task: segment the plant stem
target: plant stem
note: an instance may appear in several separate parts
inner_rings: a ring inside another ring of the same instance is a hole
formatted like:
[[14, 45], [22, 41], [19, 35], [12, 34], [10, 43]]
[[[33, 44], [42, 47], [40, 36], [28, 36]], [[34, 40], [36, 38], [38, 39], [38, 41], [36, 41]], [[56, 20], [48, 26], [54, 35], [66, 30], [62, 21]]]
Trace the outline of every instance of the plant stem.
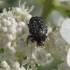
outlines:
[[52, 12], [53, 8], [53, 1], [55, 0], [46, 0], [46, 2], [43, 7], [42, 16], [43, 17], [45, 21], [47, 21], [49, 17], [51, 12]]

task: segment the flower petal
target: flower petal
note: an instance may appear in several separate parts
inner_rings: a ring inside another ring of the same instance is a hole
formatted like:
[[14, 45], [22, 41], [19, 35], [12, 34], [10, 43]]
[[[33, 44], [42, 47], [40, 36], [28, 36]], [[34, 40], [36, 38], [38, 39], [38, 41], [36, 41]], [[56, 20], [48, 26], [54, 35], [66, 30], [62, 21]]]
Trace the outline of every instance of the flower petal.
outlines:
[[60, 33], [62, 37], [63, 37], [66, 42], [70, 44], [70, 19], [67, 19], [63, 21], [60, 29]]
[[70, 68], [70, 47], [67, 55], [67, 63]]

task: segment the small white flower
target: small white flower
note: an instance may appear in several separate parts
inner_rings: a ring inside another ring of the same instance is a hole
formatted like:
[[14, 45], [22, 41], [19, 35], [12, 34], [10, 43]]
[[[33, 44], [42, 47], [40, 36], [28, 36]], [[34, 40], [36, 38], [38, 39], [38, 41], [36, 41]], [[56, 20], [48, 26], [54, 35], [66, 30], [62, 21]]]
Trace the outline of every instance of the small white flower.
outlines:
[[16, 70], [26, 70], [22, 65], [20, 68], [20, 65], [18, 61], [12, 63], [12, 67]]
[[46, 55], [48, 60], [50, 60], [52, 57], [50, 53], [47, 53]]
[[[40, 48], [37, 47], [37, 48], [32, 49], [34, 48], [31, 49], [33, 50], [29, 49], [27, 50], [32, 52], [26, 52], [27, 58], [27, 59], [22, 62], [23, 65], [28, 64], [27, 68], [29, 68], [26, 70], [32, 70], [30, 69], [35, 70], [36, 70], [36, 65], [34, 64], [42, 65], [46, 63], [47, 61], [46, 51], [42, 48], [38, 47]], [[31, 65], [31, 69], [30, 67]]]
[[7, 62], [6, 61], [2, 61], [1, 63], [1, 67], [5, 67], [4, 68], [7, 66]]
[[9, 34], [6, 35], [6, 40], [8, 41], [12, 41], [13, 39], [13, 35]]
[[15, 18], [12, 17], [7, 19], [13, 24], [15, 22], [16, 22]]
[[2, 19], [2, 21], [1, 21], [3, 26], [7, 26], [7, 22], [6, 24], [7, 19]]
[[21, 8], [17, 7], [13, 10], [15, 10], [17, 15], [20, 15], [21, 10], [22, 12]]
[[33, 9], [34, 7], [33, 5], [29, 11], [27, 6], [26, 10], [25, 7], [26, 2], [24, 2], [21, 6], [20, 4], [21, 0], [19, 3], [19, 9], [18, 7], [14, 8], [15, 13], [19, 16], [23, 18], [25, 19], [23, 20], [26, 20], [28, 22], [32, 16], [29, 14]]
[[25, 23], [24, 22], [20, 22], [17, 24], [21, 27], [25, 27]]
[[2, 19], [2, 21], [1, 21], [3, 26], [5, 26], [6, 27], [11, 25], [11, 22], [10, 21], [6, 19]]
[[17, 32], [15, 27], [13, 26], [12, 26], [8, 29], [8, 33], [13, 35]]
[[16, 51], [14, 47], [9, 47], [9, 50], [10, 54], [15, 54]]
[[1, 32], [6, 33], [8, 31], [7, 27], [3, 27], [2, 25], [1, 30]]
[[47, 57], [46, 54], [47, 54], [45, 50], [42, 48], [37, 48], [36, 51], [37, 51], [35, 55], [38, 57], [35, 57], [39, 59], [40, 57], [40, 60], [44, 63], [48, 62], [47, 61]]
[[5, 23], [6, 23], [8, 27], [9, 25], [10, 27], [11, 23], [8, 19]]
[[3, 69], [10, 70], [10, 66], [8, 65], [6, 61], [2, 61], [1, 64], [2, 69], [5, 70]]
[[32, 16], [29, 14], [25, 14], [27, 15], [24, 15], [26, 21], [29, 21]]
[[17, 32], [19, 35], [23, 35], [25, 33], [24, 28], [20, 27], [18, 27]]
[[6, 42], [8, 41], [4, 42], [4, 48], [8, 48], [11, 47], [11, 42]]
[[18, 23], [16, 21], [12, 23], [11, 21], [12, 24], [11, 27], [12, 27], [16, 28], [18, 25]]
[[17, 69], [20, 65], [18, 61], [12, 63], [12, 67], [15, 69]]

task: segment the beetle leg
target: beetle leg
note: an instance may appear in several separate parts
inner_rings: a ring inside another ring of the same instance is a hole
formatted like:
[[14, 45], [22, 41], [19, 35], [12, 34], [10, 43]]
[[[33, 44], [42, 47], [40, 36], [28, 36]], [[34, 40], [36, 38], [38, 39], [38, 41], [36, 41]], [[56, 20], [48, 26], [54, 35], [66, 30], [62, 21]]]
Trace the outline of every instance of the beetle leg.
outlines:
[[32, 38], [31, 41], [32, 42], [34, 43], [34, 40], [32, 35], [29, 35], [26, 42], [28, 45], [28, 41], [31, 37]]
[[30, 41], [34, 43], [34, 39], [30, 39], [32, 40]]
[[28, 24], [27, 24], [28, 26], [30, 25]]
[[26, 44], [27, 43], [28, 45], [28, 40], [33, 37], [31, 36], [33, 35], [29, 35], [27, 38]]

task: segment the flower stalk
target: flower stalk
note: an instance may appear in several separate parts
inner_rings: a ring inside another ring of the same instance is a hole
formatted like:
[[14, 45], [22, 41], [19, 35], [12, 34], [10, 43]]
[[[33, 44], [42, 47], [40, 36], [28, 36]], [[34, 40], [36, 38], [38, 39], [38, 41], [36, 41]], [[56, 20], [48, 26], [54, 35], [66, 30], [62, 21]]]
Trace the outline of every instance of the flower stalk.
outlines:
[[46, 1], [43, 5], [42, 17], [43, 17], [46, 22], [47, 22], [49, 17], [54, 9], [55, 10], [56, 10], [62, 13], [63, 15], [68, 16], [69, 16], [69, 13], [70, 9], [69, 5], [58, 4], [56, 1], [57, 0], [46, 0]]
[[49, 17], [51, 12], [52, 12], [53, 8], [53, 4], [54, 0], [46, 0], [46, 1], [43, 7], [42, 16], [43, 17], [45, 21], [47, 21]]

